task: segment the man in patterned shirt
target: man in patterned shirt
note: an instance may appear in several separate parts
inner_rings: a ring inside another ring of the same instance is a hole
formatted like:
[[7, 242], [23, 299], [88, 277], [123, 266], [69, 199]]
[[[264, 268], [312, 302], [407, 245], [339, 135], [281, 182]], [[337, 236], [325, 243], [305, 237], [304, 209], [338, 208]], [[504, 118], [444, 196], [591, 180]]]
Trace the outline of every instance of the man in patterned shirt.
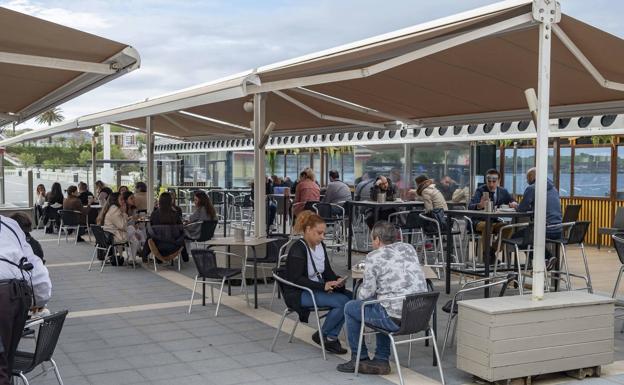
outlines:
[[[397, 241], [397, 231], [393, 225], [385, 221], [378, 221], [371, 230], [372, 245], [375, 250], [368, 254], [365, 260], [364, 280], [357, 293], [357, 299], [348, 302], [345, 306], [345, 315], [348, 339], [351, 350], [351, 361], [338, 365], [337, 370], [343, 372], [354, 372], [361, 324], [361, 312], [362, 302], [371, 299], [381, 299], [406, 295], [427, 291], [426, 281], [415, 250], [412, 245]], [[367, 306], [364, 313], [365, 322], [392, 332], [399, 331], [399, 326], [392, 320], [401, 318], [403, 299], [387, 301]], [[376, 347], [374, 359], [370, 360], [365, 342], [362, 343], [359, 372], [366, 374], [377, 374], [384, 375], [390, 373], [389, 359], [390, 355], [390, 340], [386, 335], [376, 334]]]

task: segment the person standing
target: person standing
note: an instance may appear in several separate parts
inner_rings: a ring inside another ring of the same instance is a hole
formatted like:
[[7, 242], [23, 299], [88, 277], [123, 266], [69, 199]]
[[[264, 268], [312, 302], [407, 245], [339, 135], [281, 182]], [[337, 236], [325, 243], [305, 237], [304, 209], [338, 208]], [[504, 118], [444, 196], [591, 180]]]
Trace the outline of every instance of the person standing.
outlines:
[[50, 280], [49, 273], [42, 260], [34, 254], [17, 222], [5, 216], [0, 216], [0, 269], [0, 385], [6, 385], [10, 384], [12, 363], [8, 359], [13, 356], [21, 337], [29, 309], [37, 311], [44, 307], [50, 299], [52, 285]]

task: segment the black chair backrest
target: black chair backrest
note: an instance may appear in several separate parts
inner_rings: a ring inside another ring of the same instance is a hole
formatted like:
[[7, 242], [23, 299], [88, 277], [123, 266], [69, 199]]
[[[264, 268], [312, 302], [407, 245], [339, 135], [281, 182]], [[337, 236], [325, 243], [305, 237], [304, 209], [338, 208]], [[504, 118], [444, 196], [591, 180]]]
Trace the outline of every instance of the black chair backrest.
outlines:
[[524, 229], [523, 227], [522, 247], [526, 247], [530, 245], [532, 246], [534, 242], [534, 225], [533, 223], [529, 223]]
[[265, 259], [262, 263], [268, 262], [269, 263], [277, 263], [279, 256], [279, 252], [282, 246], [289, 242], [289, 237], [279, 237], [274, 241], [266, 244], [266, 254]]
[[103, 230], [102, 226], [98, 225], [91, 225], [91, 231], [95, 238], [96, 242], [96, 246], [103, 248], [107, 248], [112, 244], [111, 237], [113, 235]]
[[221, 278], [216, 274], [217, 264], [216, 255], [212, 250], [208, 249], [197, 249], [193, 250], [192, 254], [197, 270], [199, 276], [203, 278]]
[[211, 190], [209, 193], [210, 200], [212, 201], [213, 205], [219, 205], [224, 203], [224, 193], [220, 191]]
[[332, 214], [332, 209], [331, 204], [327, 203], [320, 202], [315, 204], [316, 209], [319, 216], [325, 220], [330, 220], [335, 218]]
[[421, 215], [424, 211], [422, 210], [410, 210], [412, 211], [408, 212], [405, 218], [405, 224], [400, 228], [405, 229], [414, 229], [422, 227], [422, 220], [420, 217], [420, 213]]
[[588, 231], [589, 227], [591, 223], [590, 221], [576, 221], [570, 229], [568, 235], [567, 244], [580, 244], [584, 242], [584, 239]]
[[570, 204], [572, 205], [567, 205], [564, 214], [563, 213], [562, 223], [576, 222], [578, 219], [582, 205], [580, 204]]
[[210, 240], [214, 235], [214, 233], [218, 223], [218, 221], [214, 220], [206, 220], [201, 223], [200, 236], [200, 238], [196, 241], [200, 242], [204, 242]]
[[64, 310], [43, 318], [43, 322], [40, 326], [37, 338], [35, 351], [31, 368], [33, 368], [44, 362], [49, 361], [52, 357], [59, 339], [62, 328], [67, 315], [68, 311]]
[[612, 240], [613, 238], [615, 248], [621, 263], [624, 264], [624, 234], [622, 233], [618, 233], [620, 234], [616, 234], [612, 235]]
[[426, 292], [407, 296], [403, 302], [400, 330], [393, 334], [400, 335], [406, 335], [418, 333], [429, 328], [429, 322], [436, 306], [439, 295], [439, 292]]
[[71, 210], [59, 210], [59, 215], [61, 219], [64, 226], [79, 226], [81, 221], [81, 218], [82, 214]]
[[322, 202], [316, 201], [306, 201], [304, 205], [304, 209], [302, 210], [306, 210], [315, 211], [314, 208], [314, 204], [318, 204]]
[[60, 209], [61, 208], [55, 208], [49, 205], [44, 208], [44, 215], [49, 219], [54, 220], [58, 219], [59, 215], [58, 213]]

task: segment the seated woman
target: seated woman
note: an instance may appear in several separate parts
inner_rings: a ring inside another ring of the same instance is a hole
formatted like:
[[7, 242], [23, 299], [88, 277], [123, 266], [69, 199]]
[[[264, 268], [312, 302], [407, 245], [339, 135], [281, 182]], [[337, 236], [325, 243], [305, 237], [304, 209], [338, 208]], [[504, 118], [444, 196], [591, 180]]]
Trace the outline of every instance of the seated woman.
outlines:
[[124, 191], [121, 195], [125, 208], [125, 212], [128, 218], [128, 224], [127, 228], [128, 238], [130, 241], [132, 257], [134, 256], [139, 252], [143, 253], [141, 248], [146, 240], [146, 234], [143, 226], [136, 223], [137, 216], [137, 212], [135, 204], [134, 194], [129, 191]]
[[417, 190], [410, 190], [410, 193], [414, 194], [416, 199], [423, 201], [425, 212], [429, 213], [435, 209], [448, 210], [448, 206], [442, 193], [437, 188], [432, 179], [429, 179], [427, 175], [420, 175], [415, 180]]
[[[188, 260], [188, 255], [184, 246], [184, 235], [181, 212], [173, 208], [173, 202], [171, 193], [164, 192], [160, 195], [158, 203], [158, 208], [153, 211], [150, 217], [150, 224], [147, 235], [148, 239], [152, 239], [155, 243], [161, 255], [168, 255], [183, 247], [182, 258], [186, 263]], [[143, 252], [145, 256], [150, 254], [149, 242], [144, 243]]]
[[[286, 268], [288, 280], [298, 285], [312, 289], [317, 306], [331, 308], [322, 326], [325, 349], [330, 352], [337, 354], [346, 354], [347, 350], [342, 347], [338, 339], [338, 335], [345, 321], [344, 312], [344, 306], [352, 298], [352, 294], [344, 288], [344, 280], [336, 275], [330, 265], [325, 246], [323, 242], [326, 225], [322, 218], [309, 210], [305, 210], [298, 215], [294, 228], [295, 233], [301, 233], [303, 237], [292, 245], [288, 253]], [[288, 306], [296, 310], [302, 322], [307, 322], [309, 315], [307, 308], [314, 306], [309, 292], [285, 285], [284, 290], [285, 300]], [[312, 337], [314, 342], [320, 345], [320, 337], [317, 331]]]
[[125, 201], [119, 193], [113, 193], [109, 195], [108, 201], [102, 209], [96, 221], [98, 225], [102, 226], [103, 230], [112, 234], [115, 243], [119, 243], [128, 242], [129, 248], [128, 255], [132, 257], [136, 256], [141, 244], [135, 237], [129, 237], [128, 226], [128, 217], [126, 213]]
[[44, 215], [46, 219], [44, 223], [46, 226], [46, 233], [54, 233], [56, 230], [52, 226], [48, 226], [48, 220], [55, 220], [55, 225], [58, 226], [59, 224], [59, 216], [58, 211], [63, 205], [64, 198], [61, 186], [58, 182], [53, 183], [50, 191], [46, 193], [44, 207]]
[[189, 220], [190, 225], [186, 227], [186, 231], [188, 239], [198, 239], [201, 235], [201, 223], [197, 223], [209, 220], [218, 220], [215, 209], [208, 196], [204, 191], [199, 190], [194, 192], [194, 203], [195, 207], [193, 213], [190, 215]]
[[315, 181], [315, 176], [313, 170], [310, 168], [306, 168], [300, 175], [300, 179], [295, 192], [295, 197], [293, 209], [293, 212], [295, 216], [304, 210], [306, 202], [313, 201], [320, 201], [320, 187]]

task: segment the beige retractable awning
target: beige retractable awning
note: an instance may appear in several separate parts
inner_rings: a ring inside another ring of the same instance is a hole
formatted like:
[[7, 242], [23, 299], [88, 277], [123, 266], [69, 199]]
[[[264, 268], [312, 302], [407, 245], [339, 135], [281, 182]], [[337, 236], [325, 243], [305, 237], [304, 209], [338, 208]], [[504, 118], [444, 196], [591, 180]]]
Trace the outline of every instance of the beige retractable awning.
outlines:
[[[212, 120], [247, 128], [254, 115], [243, 110], [243, 104], [251, 100], [255, 93], [267, 93], [266, 120], [276, 122], [274, 133], [322, 131], [335, 127], [370, 127], [374, 129], [399, 122], [425, 125], [518, 120], [530, 118], [523, 90], [537, 87], [538, 59], [538, 24], [533, 18], [531, 0], [511, 0], [298, 58], [255, 69], [229, 78], [77, 119], [74, 129], [113, 121], [143, 129], [145, 116], [154, 116], [153, 132], [184, 138], [252, 135], [240, 129], [223, 129], [223, 125], [208, 123]], [[555, 28], [552, 42], [551, 118], [624, 112], [624, 98], [619, 89], [624, 89], [624, 40], [563, 14]], [[180, 110], [197, 115], [194, 119], [179, 116]]]
[[0, 126], [12, 122], [20, 123], [48, 109], [80, 95], [138, 67], [140, 63], [138, 52], [127, 45], [0, 7], [0, 23], [2, 30], [0, 37], [0, 83], [2, 87], [0, 94]]

